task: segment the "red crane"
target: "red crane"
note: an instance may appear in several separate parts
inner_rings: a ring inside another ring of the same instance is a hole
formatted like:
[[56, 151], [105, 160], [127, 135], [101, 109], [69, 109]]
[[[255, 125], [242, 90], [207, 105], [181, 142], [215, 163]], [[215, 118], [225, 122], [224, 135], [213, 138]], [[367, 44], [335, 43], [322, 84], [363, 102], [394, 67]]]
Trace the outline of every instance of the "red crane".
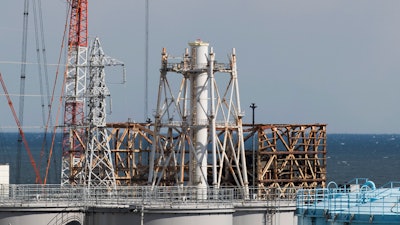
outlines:
[[66, 72], [64, 76], [65, 92], [63, 144], [62, 149], [63, 153], [62, 162], [61, 184], [78, 184], [82, 182], [83, 174], [83, 162], [85, 158], [84, 154], [85, 144], [85, 133], [84, 114], [85, 100], [84, 96], [86, 87], [87, 62], [88, 46], [88, 4], [87, 0], [69, 0], [70, 8], [69, 34], [68, 37], [68, 51]]
[[30, 162], [34, 170], [36, 176], [36, 180], [35, 180], [37, 184], [42, 184], [42, 180], [40, 176], [40, 173], [36, 165], [36, 163], [34, 159], [25, 136], [24, 132], [23, 132], [21, 124], [18, 118], [14, 108], [10, 97], [8, 92], [4, 81], [2, 77], [2, 75], [0, 72], [0, 81], [6, 97], [8, 101], [9, 106], [12, 112], [14, 118], [18, 127], [19, 132], [30, 160]]

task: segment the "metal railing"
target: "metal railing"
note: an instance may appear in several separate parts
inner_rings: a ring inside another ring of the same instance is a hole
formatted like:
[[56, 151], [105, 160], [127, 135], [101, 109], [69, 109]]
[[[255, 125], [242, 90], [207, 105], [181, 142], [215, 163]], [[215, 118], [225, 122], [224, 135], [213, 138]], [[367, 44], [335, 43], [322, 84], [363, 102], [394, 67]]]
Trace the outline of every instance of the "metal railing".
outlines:
[[392, 214], [400, 215], [400, 190], [397, 188], [381, 188], [373, 190], [360, 188], [361, 189], [352, 190], [345, 187], [343, 188], [338, 188], [328, 189], [328, 188], [309, 190], [299, 190], [297, 194], [296, 205], [298, 214], [303, 214], [310, 213], [317, 214], [319, 213], [336, 215], [340, 214], [347, 215], [345, 214], [382, 215], [394, 215]]
[[[202, 70], [207, 73], [208, 63], [196, 64], [197, 65], [187, 64], [185, 68], [185, 65], [181, 62], [179, 63], [167, 63], [166, 68], [173, 71], [193, 70]], [[221, 72], [227, 71], [231, 71], [232, 69], [230, 64], [228, 63], [214, 63], [214, 71], [223, 71]]]
[[218, 207], [230, 207], [236, 203], [250, 203], [252, 202], [265, 203], [272, 200], [283, 200], [295, 202], [295, 190], [284, 196], [279, 190], [271, 189], [267, 193], [265, 189], [251, 188], [246, 189], [240, 188], [225, 187], [216, 189], [210, 188], [200, 189], [196, 187], [189, 187], [165, 186], [161, 187], [141, 186], [120, 186], [115, 189], [103, 187], [93, 187], [89, 189], [82, 186], [39, 185], [0, 185], [0, 206], [30, 206], [34, 205], [47, 206], [76, 206], [117, 205], [131, 205], [144, 204], [148, 206], [161, 206], [178, 204], [209, 205], [218, 205]]
[[[173, 120], [162, 120], [161, 123], [164, 126], [179, 126], [179, 127], [183, 126], [183, 121]], [[234, 121], [225, 121], [219, 120], [217, 121], [216, 122], [216, 126], [222, 127], [226, 127], [227, 126], [232, 127], [237, 126], [237, 123]], [[209, 125], [210, 123], [211, 122], [207, 119], [203, 119], [205, 120], [198, 120], [196, 121], [196, 125]]]

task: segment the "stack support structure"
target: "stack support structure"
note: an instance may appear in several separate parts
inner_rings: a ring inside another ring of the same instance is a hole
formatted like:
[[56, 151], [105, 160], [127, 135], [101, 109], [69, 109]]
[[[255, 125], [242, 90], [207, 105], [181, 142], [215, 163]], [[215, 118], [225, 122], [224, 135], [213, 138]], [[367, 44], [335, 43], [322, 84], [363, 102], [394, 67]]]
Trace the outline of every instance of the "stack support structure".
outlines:
[[98, 38], [95, 38], [91, 48], [90, 56], [88, 96], [88, 131], [87, 140], [88, 140], [85, 154], [86, 158], [85, 164], [85, 185], [89, 188], [93, 186], [105, 186], [115, 189], [116, 185], [113, 162], [108, 137], [108, 133], [106, 127], [106, 97], [110, 96], [110, 92], [106, 86], [105, 76], [105, 72], [104, 68], [107, 60]]
[[88, 15], [88, 7], [87, 0], [72, 0], [70, 3], [70, 13], [69, 30], [68, 45], [67, 66], [64, 78], [65, 88], [63, 144], [62, 145], [62, 157], [61, 184], [78, 184], [83, 182], [84, 176], [83, 170], [85, 157], [85, 136], [84, 117], [86, 82], [86, 78], [88, 62], [87, 63], [88, 45], [88, 23], [87, 19]]
[[[209, 50], [208, 43], [198, 40], [189, 44], [190, 52], [187, 48], [180, 62], [173, 62], [177, 58], [169, 56], [164, 47], [162, 54], [157, 106], [154, 125], [154, 139], [150, 156], [149, 167], [149, 177], [148, 182], [155, 186], [160, 185], [197, 186], [200, 191], [208, 187], [218, 188], [227, 185], [242, 187], [247, 190], [248, 184], [244, 146], [242, 122], [236, 66], [236, 56], [234, 48], [229, 58], [230, 62], [226, 64], [216, 63], [213, 48]], [[218, 84], [215, 73], [221, 73], [229, 76], [221, 76]], [[177, 78], [176, 74], [182, 74], [181, 79]], [[199, 198], [205, 193], [199, 191]], [[173, 72], [175, 76], [167, 76]]]

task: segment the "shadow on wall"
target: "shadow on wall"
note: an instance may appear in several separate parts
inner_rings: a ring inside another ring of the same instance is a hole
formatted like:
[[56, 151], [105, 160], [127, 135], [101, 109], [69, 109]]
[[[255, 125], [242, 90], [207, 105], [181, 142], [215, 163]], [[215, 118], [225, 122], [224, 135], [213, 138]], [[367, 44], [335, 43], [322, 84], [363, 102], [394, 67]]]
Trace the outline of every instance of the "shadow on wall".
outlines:
[[80, 225], [82, 224], [78, 221], [72, 221], [70, 222], [69, 222], [65, 225]]

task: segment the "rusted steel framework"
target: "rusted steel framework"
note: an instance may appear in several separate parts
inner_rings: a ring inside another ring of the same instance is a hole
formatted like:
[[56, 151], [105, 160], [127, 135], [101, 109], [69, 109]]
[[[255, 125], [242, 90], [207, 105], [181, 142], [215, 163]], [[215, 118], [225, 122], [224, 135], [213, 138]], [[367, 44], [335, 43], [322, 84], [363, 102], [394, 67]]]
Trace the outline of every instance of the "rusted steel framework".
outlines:
[[108, 138], [113, 160], [116, 182], [118, 186], [123, 186], [146, 185], [149, 173], [149, 157], [151, 146], [153, 142], [153, 131], [149, 128], [149, 124], [129, 123], [111, 123], [107, 124], [109, 137]]
[[[149, 157], [154, 138], [153, 124], [135, 123], [131, 123], [108, 123], [107, 125], [109, 137], [108, 138], [112, 155], [115, 172], [116, 181], [118, 186], [125, 186], [144, 185], [148, 184], [149, 168]], [[218, 167], [221, 174], [221, 186], [235, 186], [236, 184], [232, 175], [232, 170], [236, 169], [233, 165], [234, 158], [227, 157], [228, 163], [224, 166]], [[218, 138], [222, 138], [227, 135], [233, 137], [237, 133], [236, 129], [219, 127], [217, 131]], [[169, 168], [167, 176], [177, 176], [176, 170]], [[159, 135], [160, 140], [164, 143], [167, 143], [167, 137], [164, 135]], [[186, 167], [183, 167], [183, 173], [188, 174], [189, 169], [187, 165]], [[207, 177], [212, 180], [212, 175], [210, 172]], [[184, 154], [188, 155], [190, 151], [186, 150]], [[183, 178], [187, 181], [188, 177], [187, 176]], [[211, 150], [208, 150], [208, 154], [211, 154]], [[236, 143], [233, 147], [238, 145]]]
[[326, 177], [326, 124], [290, 125], [277, 125], [273, 124], [269, 125], [263, 124], [255, 126], [246, 138], [257, 132], [258, 146], [256, 158], [256, 182], [259, 187], [272, 188], [278, 189], [281, 193], [285, 192], [287, 188], [300, 187], [304, 188], [325, 187]]
[[[255, 182], [257, 186], [283, 195], [293, 188], [301, 187], [305, 188], [325, 187], [326, 183], [326, 124], [303, 124], [299, 125], [285, 124], [257, 124], [253, 126], [246, 123], [243, 127], [243, 133], [246, 149], [247, 168], [249, 180], [252, 181], [252, 137], [256, 137], [256, 171]], [[113, 157], [117, 185], [127, 186], [146, 185], [149, 174], [149, 158], [154, 138], [153, 124], [133, 123], [111, 123], [107, 124], [109, 136], [108, 138]], [[221, 186], [232, 186], [236, 185], [231, 171], [236, 169], [231, 161], [217, 168], [221, 173]], [[219, 139], [227, 135], [233, 138], [238, 132], [233, 128], [220, 126], [216, 129]], [[166, 177], [179, 175], [182, 171], [174, 170], [171, 166]], [[168, 143], [167, 135], [158, 135], [163, 143]], [[182, 168], [184, 175], [188, 173], [189, 169], [187, 166]], [[168, 151], [168, 145], [164, 145], [163, 151]], [[226, 160], [233, 161], [234, 157], [228, 157]], [[267, 194], [266, 192], [259, 192], [260, 195]], [[207, 177], [213, 177], [210, 172]], [[184, 154], [190, 154], [186, 150]]]

